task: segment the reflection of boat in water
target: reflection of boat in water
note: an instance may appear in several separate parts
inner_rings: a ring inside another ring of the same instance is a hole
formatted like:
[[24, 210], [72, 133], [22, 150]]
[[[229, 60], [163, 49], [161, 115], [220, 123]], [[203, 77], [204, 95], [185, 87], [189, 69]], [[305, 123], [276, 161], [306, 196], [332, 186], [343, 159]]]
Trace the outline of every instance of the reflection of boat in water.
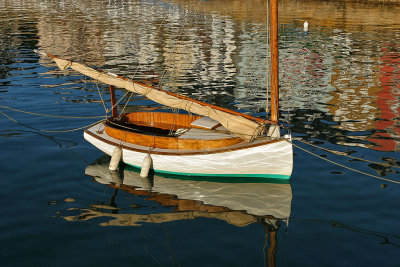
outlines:
[[[104, 155], [86, 168], [85, 174], [94, 178], [95, 181], [115, 189], [110, 201], [111, 205], [92, 205], [88, 208], [81, 209], [73, 208], [69, 210], [79, 211], [79, 215], [63, 216], [67, 221], [83, 221], [95, 218], [101, 218], [107, 220], [100, 223], [101, 226], [139, 226], [143, 223], [162, 223], [183, 220], [190, 220], [198, 218], [211, 218], [225, 221], [233, 225], [241, 227], [256, 223], [264, 226], [266, 239], [270, 239], [268, 253], [269, 266], [274, 266], [274, 261], [276, 249], [276, 233], [282, 220], [288, 221], [291, 210], [292, 193], [290, 184], [286, 183], [281, 184], [265, 183], [228, 183], [225, 176], [223, 182], [213, 182], [197, 180], [187, 180], [166, 178], [155, 175], [150, 175], [145, 178], [140, 177], [138, 171], [128, 166], [120, 166], [118, 171], [109, 171], [108, 166], [110, 158]], [[143, 196], [146, 200], [155, 201], [163, 206], [174, 207], [171, 211], [154, 213], [151, 209], [148, 213], [122, 210], [115, 203], [115, 198], [119, 189], [137, 196]]]
[[[116, 171], [110, 171], [108, 167], [109, 157], [105, 155], [86, 168], [85, 174], [91, 176], [99, 183], [137, 195], [148, 196], [147, 200], [153, 200], [162, 205], [175, 206], [175, 212], [160, 214], [120, 214], [116, 213], [108, 214], [98, 211], [97, 207], [85, 211], [91, 214], [83, 218], [103, 217], [110, 216], [116, 219], [101, 225], [137, 225], [142, 222], [151, 222], [159, 223], [184, 219], [193, 219], [198, 217], [217, 218], [238, 226], [242, 226], [257, 222], [269, 221], [275, 225], [277, 220], [286, 220], [290, 217], [292, 193], [290, 184], [256, 183], [235, 183], [186, 180], [165, 178], [155, 175], [143, 178], [131, 167], [125, 166]], [[71, 220], [77, 219], [72, 216], [64, 219]]]

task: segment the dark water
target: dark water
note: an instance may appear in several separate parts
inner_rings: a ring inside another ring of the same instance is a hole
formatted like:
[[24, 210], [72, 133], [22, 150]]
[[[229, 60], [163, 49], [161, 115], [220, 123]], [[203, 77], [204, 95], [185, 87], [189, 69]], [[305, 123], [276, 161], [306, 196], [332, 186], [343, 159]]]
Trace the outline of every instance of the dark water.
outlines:
[[[91, 83], [74, 72], [63, 73], [50, 61], [35, 54], [32, 50], [36, 49], [103, 68], [125, 76], [148, 79], [156, 85], [162, 79], [164, 88], [205, 101], [265, 118], [266, 72], [267, 28], [264, 1], [181, 1], [177, 3], [153, 1], [14, 1], [0, 0], [0, 126], [0, 197], [3, 203], [0, 223], [1, 265], [6, 266], [250, 266], [368, 266], [400, 266], [400, 185], [388, 180], [399, 181], [400, 119], [400, 5], [313, 1], [284, 1], [280, 3], [281, 114], [281, 118], [297, 139], [372, 162], [367, 162], [322, 150], [298, 141], [294, 143], [321, 158], [295, 147], [294, 170], [289, 184], [242, 185], [178, 180], [156, 177], [142, 181], [133, 170], [122, 168], [116, 177], [105, 170], [108, 158], [83, 139], [82, 130], [70, 131], [92, 123], [98, 119], [83, 117], [105, 115], [98, 89], [105, 100], [109, 100], [107, 88]], [[163, 107], [134, 95], [125, 110], [158, 109]], [[12, 111], [3, 106], [41, 114], [82, 117], [73, 119], [46, 117]], [[369, 176], [336, 165], [324, 159], [373, 175]], [[310, 24], [308, 33], [303, 30], [303, 23], [306, 19]]]

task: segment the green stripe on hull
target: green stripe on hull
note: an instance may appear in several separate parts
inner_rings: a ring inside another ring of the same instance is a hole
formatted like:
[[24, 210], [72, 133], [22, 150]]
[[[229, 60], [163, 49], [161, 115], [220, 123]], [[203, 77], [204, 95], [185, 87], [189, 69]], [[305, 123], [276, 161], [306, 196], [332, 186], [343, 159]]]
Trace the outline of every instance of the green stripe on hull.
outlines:
[[[290, 176], [289, 175], [269, 174], [206, 174], [188, 173], [174, 172], [158, 170], [153, 170], [156, 174], [164, 177], [169, 178], [185, 180], [207, 181], [214, 182], [237, 183], [279, 183], [288, 184]], [[140, 172], [141, 167], [131, 164], [127, 164], [127, 168], [124, 169]]]

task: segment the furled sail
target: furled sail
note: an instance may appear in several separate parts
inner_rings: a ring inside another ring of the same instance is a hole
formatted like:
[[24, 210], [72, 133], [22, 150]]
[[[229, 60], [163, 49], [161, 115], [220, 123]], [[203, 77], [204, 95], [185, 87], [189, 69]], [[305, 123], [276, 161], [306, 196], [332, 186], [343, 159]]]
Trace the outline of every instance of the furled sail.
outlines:
[[152, 100], [158, 103], [172, 108], [183, 109], [191, 113], [209, 117], [221, 123], [226, 128], [233, 133], [247, 141], [251, 141], [255, 137], [261, 134], [265, 128], [263, 121], [244, 114], [242, 114], [195, 100], [169, 92], [149, 86], [138, 83], [130, 79], [125, 78], [99, 70], [94, 69], [83, 64], [63, 59], [50, 55], [45, 54], [53, 59], [61, 70], [69, 68], [73, 69], [87, 76], [106, 84], [122, 88], [143, 95]]

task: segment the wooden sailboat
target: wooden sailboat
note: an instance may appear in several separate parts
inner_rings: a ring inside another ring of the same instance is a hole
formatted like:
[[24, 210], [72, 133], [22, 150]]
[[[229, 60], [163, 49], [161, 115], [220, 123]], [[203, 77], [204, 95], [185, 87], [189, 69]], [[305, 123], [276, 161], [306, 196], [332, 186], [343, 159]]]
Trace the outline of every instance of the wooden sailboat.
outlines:
[[[281, 137], [279, 123], [278, 66], [278, 43], [277, 0], [271, 0], [271, 120], [265, 120], [205, 103], [150, 86], [75, 62], [47, 54], [44, 54], [54, 59], [60, 69], [70, 68], [110, 86], [112, 110], [112, 116], [104, 122], [100, 122], [84, 132], [84, 138], [108, 155], [113, 155], [112, 161], [117, 162], [121, 159], [125, 163], [142, 169], [142, 175], [146, 176], [149, 170], [153, 170], [158, 173], [193, 176], [248, 177], [290, 179], [293, 163], [293, 154], [290, 134]], [[124, 114], [117, 114], [114, 87], [122, 88], [143, 95], [156, 102], [175, 109], [185, 110], [190, 114], [156, 112], [136, 112]]]

